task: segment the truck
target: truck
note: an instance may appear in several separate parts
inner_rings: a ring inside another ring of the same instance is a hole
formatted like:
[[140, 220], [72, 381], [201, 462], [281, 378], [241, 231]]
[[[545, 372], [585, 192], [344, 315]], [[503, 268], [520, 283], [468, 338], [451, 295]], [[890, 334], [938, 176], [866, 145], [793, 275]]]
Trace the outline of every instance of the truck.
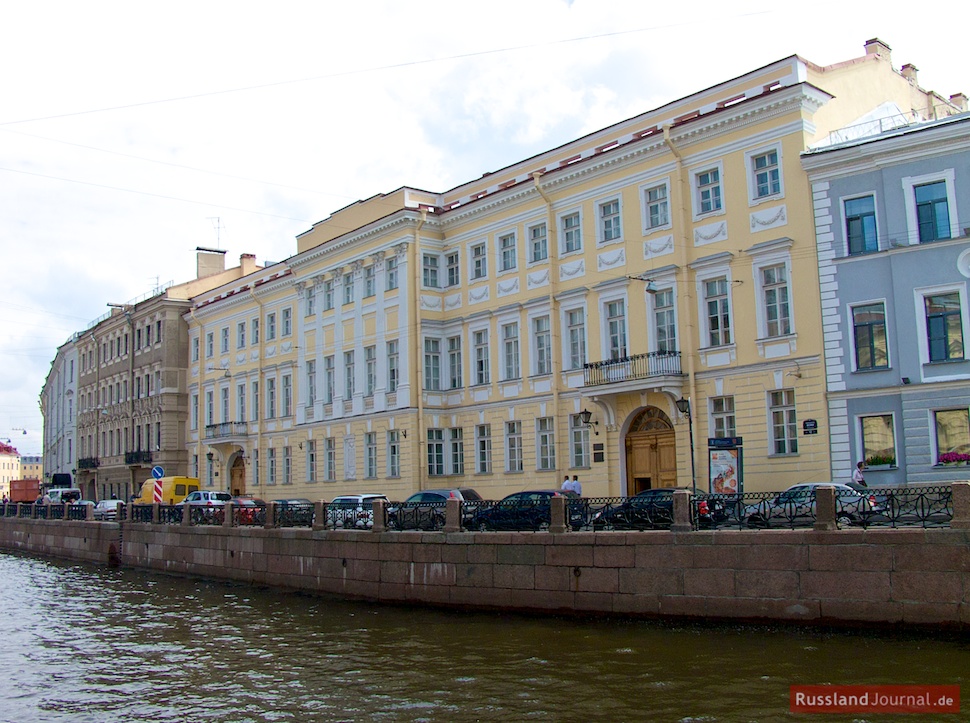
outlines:
[[73, 504], [82, 499], [82, 491], [77, 488], [52, 488], [46, 491], [52, 504]]
[[31, 503], [35, 502], [40, 493], [40, 481], [35, 479], [22, 479], [18, 480], [11, 480], [9, 501], [14, 503], [23, 502]]
[[148, 479], [143, 484], [139, 496], [133, 500], [133, 504], [152, 504], [156, 502], [170, 505], [182, 502], [189, 493], [200, 489], [200, 479], [181, 476], [172, 476], [155, 479]]

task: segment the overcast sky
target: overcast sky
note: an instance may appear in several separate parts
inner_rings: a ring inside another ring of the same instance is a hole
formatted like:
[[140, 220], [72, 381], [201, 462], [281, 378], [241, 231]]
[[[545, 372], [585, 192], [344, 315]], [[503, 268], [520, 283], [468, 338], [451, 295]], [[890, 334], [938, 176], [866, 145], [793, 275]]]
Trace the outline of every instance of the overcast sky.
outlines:
[[947, 1], [933, 6], [934, 21], [918, 20], [909, 2], [821, 2], [810, 5], [772, 0], [671, 4], [602, 0], [493, 0], [488, 3], [287, 1], [53, 2], [37, 1], [0, 4], [0, 239], [2, 258], [0, 346], [0, 438], [10, 437], [23, 454], [42, 454], [39, 394], [59, 344], [107, 311], [106, 304], [132, 300], [167, 282], [194, 278], [196, 245], [226, 249], [229, 266], [243, 253], [254, 253], [258, 263], [284, 260], [296, 252], [295, 236], [347, 203], [406, 185], [440, 192], [502, 166], [795, 53], [822, 65], [864, 55], [864, 41], [877, 36], [893, 47], [893, 65], [916, 64], [921, 85], [945, 95], [970, 91], [962, 40], [948, 30], [967, 20], [965, 5]]

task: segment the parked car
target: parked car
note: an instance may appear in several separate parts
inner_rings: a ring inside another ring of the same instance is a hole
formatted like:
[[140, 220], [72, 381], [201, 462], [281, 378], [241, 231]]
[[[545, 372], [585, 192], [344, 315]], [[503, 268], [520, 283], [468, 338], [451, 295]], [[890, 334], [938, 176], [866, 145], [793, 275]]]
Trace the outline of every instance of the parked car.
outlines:
[[699, 527], [708, 528], [726, 519], [723, 501], [718, 498], [709, 498], [706, 492], [698, 488], [680, 487], [676, 488], [654, 488], [642, 491], [633, 497], [627, 498], [617, 506], [606, 505], [594, 514], [592, 524], [595, 530], [604, 529], [627, 530], [666, 529], [673, 523], [673, 506], [674, 492], [681, 490], [689, 491], [695, 496], [704, 498], [696, 501], [696, 519]]
[[263, 500], [249, 496], [239, 496], [231, 498], [234, 506], [235, 524], [242, 525], [253, 525], [260, 526], [265, 524], [265, 512], [266, 504]]
[[97, 503], [94, 507], [93, 515], [95, 520], [115, 520], [118, 516], [119, 510], [124, 504], [123, 500], [115, 499], [103, 499]]
[[186, 505], [192, 508], [190, 512], [192, 524], [222, 524], [224, 517], [224, 505], [232, 501], [232, 497], [228, 492], [220, 491], [198, 490], [189, 493], [182, 502], [177, 503], [178, 507]]
[[819, 486], [834, 486], [836, 494], [836, 520], [843, 526], [862, 523], [880, 514], [881, 510], [872, 495], [862, 494], [845, 484], [826, 482], [797, 484], [778, 494], [755, 504], [748, 504], [741, 513], [743, 522], [750, 528], [787, 527], [805, 527], [813, 525], [816, 518], [816, 491]]
[[374, 520], [373, 507], [374, 500], [379, 499], [386, 501], [389, 499], [383, 494], [377, 493], [364, 493], [351, 495], [342, 495], [334, 498], [327, 507], [327, 526], [332, 528], [355, 529], [372, 529]]
[[277, 508], [275, 524], [284, 527], [311, 527], [313, 523], [314, 511], [314, 506], [312, 501], [306, 498], [285, 498], [273, 500]]
[[388, 525], [391, 529], [404, 530], [408, 529], [437, 530], [443, 528], [445, 520], [445, 510], [448, 499], [457, 499], [463, 502], [472, 503], [472, 505], [463, 505], [463, 525], [474, 513], [474, 503], [483, 502], [482, 497], [472, 487], [423, 490], [411, 495], [399, 506], [389, 507], [387, 511]]
[[469, 527], [476, 530], [502, 530], [535, 531], [548, 529], [551, 523], [551, 499], [559, 497], [567, 497], [566, 509], [567, 523], [574, 530], [581, 529], [585, 523], [585, 506], [580, 496], [572, 492], [555, 489], [531, 490], [514, 493], [505, 497], [496, 504], [478, 509], [471, 520]]

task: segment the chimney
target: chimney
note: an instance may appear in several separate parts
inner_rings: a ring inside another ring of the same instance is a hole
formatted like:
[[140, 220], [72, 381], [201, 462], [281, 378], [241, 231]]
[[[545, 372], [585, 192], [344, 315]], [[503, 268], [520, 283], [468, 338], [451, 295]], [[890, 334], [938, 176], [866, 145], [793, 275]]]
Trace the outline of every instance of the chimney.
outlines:
[[961, 112], [965, 112], [968, 110], [967, 97], [964, 93], [958, 93], [951, 95], [949, 99], [951, 104], [958, 108]]
[[242, 276], [246, 276], [257, 270], [256, 262], [256, 258], [254, 254], [240, 254], [240, 267]]
[[197, 247], [197, 279], [205, 278], [225, 271], [225, 251], [201, 247]]
[[904, 64], [901, 69], [901, 73], [911, 84], [918, 85], [917, 80], [917, 75], [918, 69], [912, 64]]
[[877, 38], [874, 38], [865, 42], [866, 56], [873, 55], [883, 58], [888, 62], [891, 62], [891, 48], [885, 43]]

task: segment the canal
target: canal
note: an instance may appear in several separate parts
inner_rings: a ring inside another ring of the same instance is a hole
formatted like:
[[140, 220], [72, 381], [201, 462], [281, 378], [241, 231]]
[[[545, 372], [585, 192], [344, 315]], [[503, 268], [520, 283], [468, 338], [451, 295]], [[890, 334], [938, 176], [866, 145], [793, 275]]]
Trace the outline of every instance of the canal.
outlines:
[[4, 620], [0, 658], [4, 689], [0, 691], [0, 722], [59, 721], [105, 723], [144, 721], [293, 722], [316, 721], [664, 721], [880, 720], [880, 716], [795, 716], [788, 713], [790, 684], [935, 684], [964, 685], [970, 672], [970, 636], [910, 632], [825, 630], [775, 627], [698, 625], [465, 613], [354, 603], [265, 589], [19, 556], [0, 551], [0, 606]]

